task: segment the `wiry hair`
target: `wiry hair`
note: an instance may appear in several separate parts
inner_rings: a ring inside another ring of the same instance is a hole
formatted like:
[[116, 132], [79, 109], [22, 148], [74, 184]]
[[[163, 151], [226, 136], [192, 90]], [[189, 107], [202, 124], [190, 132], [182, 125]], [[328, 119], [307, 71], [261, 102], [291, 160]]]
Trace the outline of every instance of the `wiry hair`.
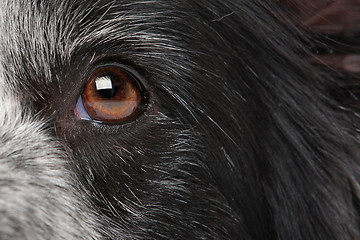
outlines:
[[0, 120], [1, 127], [0, 132], [1, 143], [0, 156], [0, 211], [1, 215], [0, 222], [0, 239], [98, 239], [99, 234], [94, 230], [97, 226], [94, 215], [87, 207], [87, 200], [74, 191], [72, 178], [74, 174], [65, 169], [66, 157], [59, 148], [59, 143], [44, 132], [44, 124], [34, 120], [20, 110], [24, 110], [18, 102], [1, 87], [1, 96], [0, 107], [1, 111]]
[[[275, 1], [247, 0], [208, 1], [204, 0], [116, 0], [60, 1], [2, 0], [0, 4], [0, 95], [0, 239], [298, 239], [359, 239], [359, 182], [357, 109], [357, 75], [308, 63], [311, 57], [316, 58], [312, 49], [328, 46], [319, 35], [310, 34], [288, 15], [290, 10]], [[74, 114], [74, 108], [91, 71], [99, 64], [115, 62], [135, 71], [149, 93], [149, 102], [145, 113], [134, 121], [118, 125], [78, 120]]]

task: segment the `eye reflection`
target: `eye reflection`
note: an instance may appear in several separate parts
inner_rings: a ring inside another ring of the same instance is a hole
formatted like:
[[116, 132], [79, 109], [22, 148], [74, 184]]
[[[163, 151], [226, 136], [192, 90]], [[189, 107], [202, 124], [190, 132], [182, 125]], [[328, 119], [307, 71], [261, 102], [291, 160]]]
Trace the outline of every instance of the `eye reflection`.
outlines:
[[105, 98], [110, 98], [114, 97], [117, 91], [117, 87], [112, 85], [114, 84], [113, 83], [110, 76], [104, 76], [96, 79], [95, 80], [96, 89], [101, 96]]

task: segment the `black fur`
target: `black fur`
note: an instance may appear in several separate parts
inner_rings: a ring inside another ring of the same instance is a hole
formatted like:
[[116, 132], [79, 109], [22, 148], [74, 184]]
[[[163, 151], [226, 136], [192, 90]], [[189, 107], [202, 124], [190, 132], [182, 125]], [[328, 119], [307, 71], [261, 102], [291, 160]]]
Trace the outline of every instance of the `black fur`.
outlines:
[[[26, 106], [28, 114], [45, 125], [42, 130], [56, 143], [70, 181], [63, 189], [74, 193], [86, 207], [70, 211], [89, 212], [90, 219], [77, 220], [91, 223], [85, 237], [71, 235], [75, 239], [122, 239], [359, 239], [359, 180], [358, 102], [356, 96], [357, 76], [311, 65], [305, 60], [319, 40], [309, 35], [289, 19], [278, 1], [243, 0], [208, 1], [204, 0], [128, 0], [46, 1], [8, 0], [1, 4], [2, 11], [1, 62], [4, 78], [3, 85]], [[123, 125], [111, 125], [79, 120], [75, 116], [73, 111], [91, 70], [98, 65], [106, 62], [118, 62], [138, 72], [149, 93], [149, 104], [144, 114], [134, 121]], [[58, 231], [51, 222], [48, 232], [37, 226], [15, 226], [22, 231], [31, 231], [18, 238], [13, 232], [0, 232], [0, 239], [30, 239], [37, 231], [45, 239], [52, 239], [51, 233]], [[37, 208], [36, 202], [29, 202], [30, 208]], [[48, 209], [57, 208], [56, 204], [49, 204]], [[33, 219], [30, 214], [24, 218]]]

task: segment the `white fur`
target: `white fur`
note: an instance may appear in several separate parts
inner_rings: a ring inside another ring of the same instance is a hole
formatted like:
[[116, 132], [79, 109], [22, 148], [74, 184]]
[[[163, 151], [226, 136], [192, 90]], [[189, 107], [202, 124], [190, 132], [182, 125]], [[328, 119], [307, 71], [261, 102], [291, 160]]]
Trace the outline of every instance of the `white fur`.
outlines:
[[56, 240], [65, 239], [98, 239], [98, 234], [93, 230], [97, 223], [89, 219], [95, 219], [87, 208], [86, 202], [77, 195], [74, 182], [71, 175], [65, 168], [66, 163], [63, 150], [59, 148], [59, 144], [48, 136], [40, 122], [33, 120], [26, 114], [25, 110], [21, 105], [21, 101], [4, 85], [3, 76], [0, 76], [0, 87], [0, 205], [0, 239], [24, 240], [29, 239], [33, 240], [52, 239]]

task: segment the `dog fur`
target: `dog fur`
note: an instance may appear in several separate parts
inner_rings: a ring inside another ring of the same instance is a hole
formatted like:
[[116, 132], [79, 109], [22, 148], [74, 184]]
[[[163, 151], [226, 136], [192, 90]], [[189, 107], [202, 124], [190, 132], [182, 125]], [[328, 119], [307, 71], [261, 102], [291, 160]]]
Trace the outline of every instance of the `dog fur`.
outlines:
[[[177, 0], [66, 0], [33, 1], [27, 0], [1, 0], [0, 9], [0, 239], [254, 239], [359, 239], [359, 177], [357, 75], [312, 65], [305, 58], [314, 54], [308, 49], [318, 42], [285, 14], [280, 1], [246, 0]], [[105, 61], [114, 61], [136, 72], [149, 93], [149, 103], [144, 114], [130, 123], [114, 125], [76, 119], [74, 109], [92, 68]]]

